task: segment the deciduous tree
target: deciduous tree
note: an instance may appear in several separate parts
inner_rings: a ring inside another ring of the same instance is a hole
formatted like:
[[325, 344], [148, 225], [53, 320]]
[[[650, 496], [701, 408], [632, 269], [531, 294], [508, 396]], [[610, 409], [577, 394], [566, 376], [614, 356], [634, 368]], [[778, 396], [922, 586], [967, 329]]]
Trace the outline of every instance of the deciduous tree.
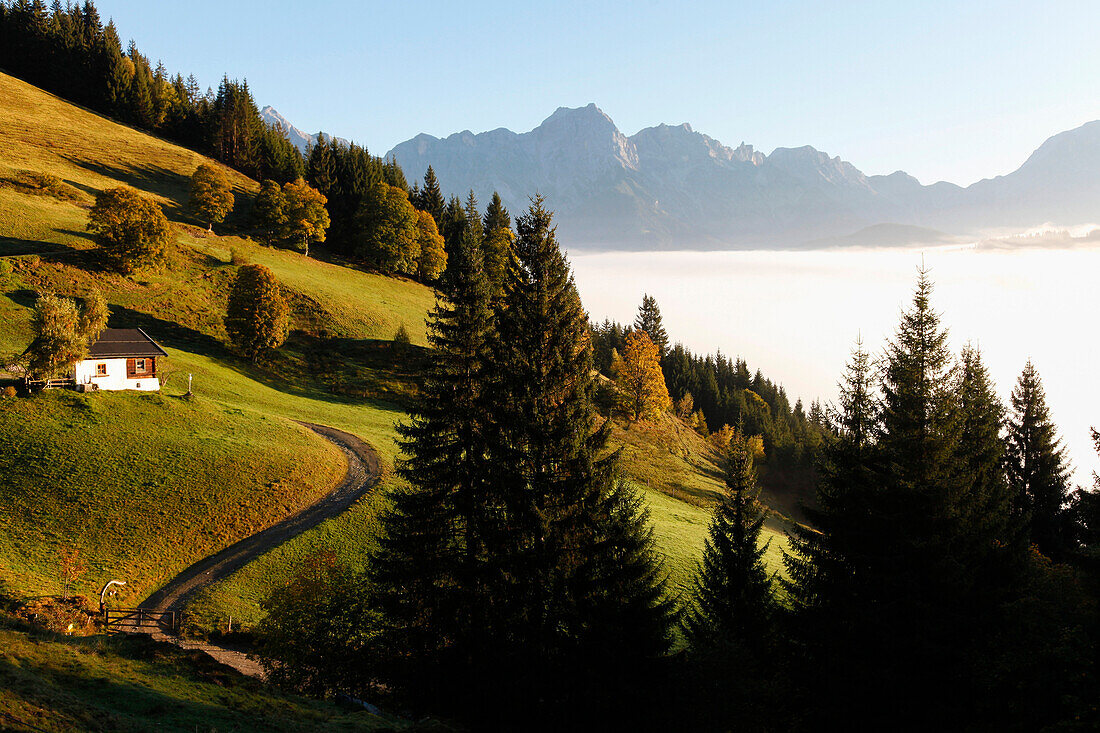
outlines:
[[97, 193], [95, 204], [89, 212], [88, 230], [92, 232], [103, 253], [111, 264], [124, 274], [131, 274], [137, 267], [162, 264], [166, 258], [171, 241], [171, 227], [159, 205], [130, 187], [122, 186]]
[[270, 242], [274, 242], [281, 237], [287, 222], [287, 201], [282, 189], [276, 181], [268, 179], [262, 182], [260, 189], [254, 201], [252, 215], [255, 225], [262, 230], [262, 236]]
[[322, 696], [364, 689], [373, 666], [368, 662], [378, 618], [369, 604], [364, 580], [337, 559], [333, 553], [326, 551], [309, 556], [286, 584], [275, 589], [261, 606], [267, 613], [255, 630], [259, 639], [258, 654], [269, 681], [283, 688], [302, 694]]
[[417, 237], [419, 252], [419, 259], [417, 275], [422, 282], [432, 282], [441, 277], [447, 266], [447, 255], [443, 238], [439, 233], [434, 219], [429, 212], [421, 210], [418, 213], [417, 230]]
[[618, 367], [615, 377], [622, 399], [622, 407], [633, 420], [655, 418], [663, 411], [668, 409], [671, 403], [660, 366], [658, 348], [644, 331], [635, 331], [627, 336], [621, 366]]
[[266, 352], [282, 345], [286, 340], [289, 329], [289, 309], [283, 297], [279, 284], [271, 270], [262, 265], [254, 264], [240, 267], [229, 299], [225, 323], [226, 330], [231, 340], [245, 355], [254, 360]]
[[222, 222], [233, 209], [234, 198], [229, 180], [222, 169], [206, 164], [201, 164], [192, 176], [190, 191], [189, 207], [196, 217], [208, 223], [208, 231], [212, 231], [213, 224]]
[[331, 222], [326, 208], [327, 198], [300, 178], [295, 181], [285, 184], [282, 191], [285, 204], [282, 212], [285, 217], [283, 228], [284, 237], [300, 249], [308, 257], [310, 244], [324, 242]]
[[356, 256], [373, 266], [385, 272], [415, 276], [419, 267], [418, 213], [409, 201], [406, 192], [384, 182], [378, 182], [366, 192], [355, 219]]
[[62, 376], [71, 370], [76, 363], [86, 357], [90, 344], [95, 341], [106, 327], [109, 314], [103, 295], [94, 288], [84, 300], [83, 307], [79, 307], [74, 299], [62, 297], [47, 293], [37, 299], [32, 315], [32, 329], [36, 337], [28, 350], [27, 368], [30, 373], [45, 378]]

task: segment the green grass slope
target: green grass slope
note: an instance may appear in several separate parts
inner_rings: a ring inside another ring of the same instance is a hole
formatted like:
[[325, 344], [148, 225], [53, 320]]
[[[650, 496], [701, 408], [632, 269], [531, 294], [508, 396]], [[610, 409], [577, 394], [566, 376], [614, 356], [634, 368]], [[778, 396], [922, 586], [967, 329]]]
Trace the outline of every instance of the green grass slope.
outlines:
[[104, 578], [117, 577], [128, 583], [119, 596], [121, 601], [137, 601], [194, 562], [273, 523], [315, 501], [342, 478], [347, 462], [338, 448], [288, 420], [242, 411], [202, 397], [171, 397], [160, 394], [82, 394], [54, 389], [29, 398], [0, 400], [0, 497], [0, 579], [15, 592], [60, 594], [59, 551], [77, 550], [89, 570], [71, 590], [93, 596]]

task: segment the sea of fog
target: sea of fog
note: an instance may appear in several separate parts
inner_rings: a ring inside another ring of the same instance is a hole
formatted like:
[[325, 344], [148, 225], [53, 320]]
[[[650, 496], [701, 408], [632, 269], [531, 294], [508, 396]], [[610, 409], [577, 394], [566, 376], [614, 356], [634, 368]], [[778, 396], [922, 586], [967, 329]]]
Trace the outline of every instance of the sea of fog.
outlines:
[[717, 352], [740, 357], [786, 388], [790, 401], [835, 400], [837, 382], [858, 336], [870, 352], [877, 355], [897, 327], [899, 313], [909, 305], [922, 258], [935, 284], [932, 303], [949, 330], [953, 351], [969, 341], [979, 346], [1005, 404], [1025, 362], [1031, 358], [1043, 381], [1051, 414], [1069, 451], [1077, 483], [1091, 485], [1091, 471], [1100, 471], [1100, 462], [1092, 448], [1089, 427], [1100, 427], [1100, 245], [1094, 241], [1075, 248], [956, 246], [893, 249], [786, 251], [612, 253], [569, 253], [583, 303], [595, 323], [606, 318], [631, 323], [644, 292], [657, 298], [669, 337], [698, 353]]

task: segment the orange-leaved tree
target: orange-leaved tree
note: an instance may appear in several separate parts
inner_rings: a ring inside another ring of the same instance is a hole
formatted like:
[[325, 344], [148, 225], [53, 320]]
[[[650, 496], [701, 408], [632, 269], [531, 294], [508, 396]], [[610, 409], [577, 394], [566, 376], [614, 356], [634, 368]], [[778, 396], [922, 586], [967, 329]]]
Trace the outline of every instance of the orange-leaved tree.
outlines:
[[641, 331], [634, 331], [626, 337], [621, 364], [618, 368], [616, 376], [616, 383], [620, 393], [620, 404], [632, 420], [653, 418], [669, 408], [671, 403], [660, 364], [659, 350], [646, 333]]

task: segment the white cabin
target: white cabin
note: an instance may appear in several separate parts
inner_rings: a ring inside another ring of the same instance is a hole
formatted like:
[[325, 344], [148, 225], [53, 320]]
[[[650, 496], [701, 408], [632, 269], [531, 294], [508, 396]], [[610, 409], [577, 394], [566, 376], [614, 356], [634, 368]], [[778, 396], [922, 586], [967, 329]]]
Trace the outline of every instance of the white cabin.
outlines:
[[132, 329], [106, 329], [90, 347], [88, 355], [84, 360], [75, 364], [74, 379], [77, 389], [159, 391], [161, 382], [157, 376], [157, 358], [167, 357], [167, 353], [140, 328]]

